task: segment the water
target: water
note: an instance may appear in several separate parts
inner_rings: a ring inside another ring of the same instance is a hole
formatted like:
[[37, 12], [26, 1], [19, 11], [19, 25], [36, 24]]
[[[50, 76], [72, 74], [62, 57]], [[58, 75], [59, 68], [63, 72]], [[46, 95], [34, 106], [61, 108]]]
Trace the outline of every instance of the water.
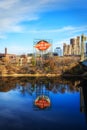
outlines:
[[[87, 108], [85, 104], [85, 107], [84, 105], [87, 99], [85, 95], [85, 101], [83, 101], [82, 98], [81, 93], [80, 88], [86, 86], [86, 81], [74, 80], [66, 80], [58, 78], [50, 78], [52, 79], [46, 78], [0, 78], [0, 130], [36, 130], [53, 129], [57, 130], [59, 129], [63, 130], [67, 129], [73, 130], [77, 129], [82, 130], [86, 130], [87, 128], [87, 116], [86, 112]], [[51, 106], [44, 110], [40, 109], [34, 105], [34, 102], [37, 97], [37, 96], [41, 95], [43, 94], [49, 97], [51, 104]], [[83, 104], [82, 108], [81, 106], [81, 99]], [[85, 89], [81, 89], [84, 91], [82, 92], [87, 92], [83, 90]]]

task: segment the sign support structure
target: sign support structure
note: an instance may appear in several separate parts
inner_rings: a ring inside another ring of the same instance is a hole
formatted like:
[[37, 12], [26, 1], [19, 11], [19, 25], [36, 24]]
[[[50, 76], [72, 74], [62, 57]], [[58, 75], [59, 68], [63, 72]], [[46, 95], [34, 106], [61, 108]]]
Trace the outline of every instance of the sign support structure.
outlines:
[[48, 39], [45, 40], [37, 39], [35, 40], [34, 41], [34, 45], [33, 46], [34, 50], [34, 54], [36, 65], [43, 67], [43, 63], [45, 60], [46, 59], [52, 57], [52, 40]]

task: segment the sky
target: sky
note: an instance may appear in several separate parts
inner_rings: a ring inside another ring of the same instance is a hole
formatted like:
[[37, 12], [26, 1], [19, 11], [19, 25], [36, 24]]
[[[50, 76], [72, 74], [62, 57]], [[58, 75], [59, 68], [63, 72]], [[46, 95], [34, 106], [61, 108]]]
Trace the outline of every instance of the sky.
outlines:
[[70, 38], [74, 38], [77, 36], [81, 36], [84, 32], [84, 35], [87, 35], [87, 1], [85, 0], [0, 0], [0, 53], [4, 53], [4, 48], [7, 47], [8, 49], [8, 53], [15, 54], [23, 54], [32, 53], [34, 44], [35, 43], [39, 40], [47, 40], [51, 41], [53, 47], [53, 51], [57, 46], [62, 46], [65, 42], [69, 44], [70, 40]]

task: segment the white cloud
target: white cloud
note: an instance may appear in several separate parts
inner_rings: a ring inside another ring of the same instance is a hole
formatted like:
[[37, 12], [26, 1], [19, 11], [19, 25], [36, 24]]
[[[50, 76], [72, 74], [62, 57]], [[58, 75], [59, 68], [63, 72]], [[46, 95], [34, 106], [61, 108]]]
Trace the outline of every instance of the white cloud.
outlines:
[[70, 44], [70, 40], [71, 38], [75, 38], [77, 36], [81, 36], [83, 32], [86, 36], [87, 34], [87, 26], [67, 26], [59, 28], [58, 28], [46, 30], [31, 30], [26, 33], [29, 33], [33, 35], [35, 34], [36, 35], [40, 37], [40, 36], [47, 35], [45, 36], [52, 38], [56, 38], [53, 40], [53, 44], [54, 48], [53, 46], [54, 49], [57, 45], [58, 46], [62, 47], [63, 46], [63, 42], [64, 43]]
[[[47, 37], [46, 38], [46, 39], [51, 38], [53, 39], [53, 47], [54, 49], [57, 45], [58, 46], [62, 47], [63, 45], [63, 43], [67, 43], [68, 45], [70, 43], [70, 39], [75, 37], [77, 36], [81, 36], [81, 35], [83, 32], [86, 36], [87, 34], [87, 26], [81, 26], [77, 27], [73, 26], [66, 26], [64, 27], [55, 29], [51, 30], [53, 29], [49, 30], [39, 30], [39, 31], [37, 30], [28, 32], [26, 33], [30, 33], [25, 35], [27, 35], [31, 34], [33, 37], [33, 35], [38, 37], [41, 38], [40, 36], [43, 36], [44, 33]], [[3, 47], [7, 47], [8, 49], [8, 53], [21, 54], [26, 53], [24, 54], [29, 53], [33, 52], [33, 41], [31, 41], [31, 44], [25, 42], [24, 44], [22, 43], [19, 42], [21, 41], [15, 42], [10, 42], [10, 44], [7, 40], [7, 45], [5, 46], [4, 44]], [[33, 34], [35, 33], [36, 35]]]
[[6, 39], [6, 36], [4, 34], [0, 34], [0, 39]]
[[50, 33], [48, 34], [55, 33], [65, 33], [71, 35], [69, 34], [79, 33], [87, 31], [87, 26], [76, 26], [78, 27], [72, 26], [65, 26], [65, 27], [53, 29], [46, 30], [40, 29], [42, 30], [31, 30], [27, 31], [27, 33], [31, 33], [34, 34], [35, 32], [35, 34], [48, 33], [46, 34]]
[[[67, 0], [34, 0], [36, 1], [30, 0], [0, 0], [0, 30], [1, 34], [3, 32], [22, 32], [23, 30], [23, 28], [21, 24], [19, 24], [23, 21], [26, 21], [35, 20], [39, 19], [39, 15], [42, 11], [46, 11], [58, 9], [62, 9], [74, 7], [78, 7], [78, 5], [80, 5], [80, 1], [81, 2], [82, 6], [81, 4], [80, 9], [81, 7], [85, 7], [86, 6], [85, 1], [86, 0], [81, 1], [82, 0], [78, 1], [80, 0], [71, 0], [73, 1]], [[79, 1], [79, 4], [78, 3]], [[55, 33], [55, 30], [54, 31]]]
[[[81, 36], [82, 34], [82, 33], [87, 36], [87, 26], [75, 27], [71, 26], [73, 27], [69, 26], [66, 26], [68, 27], [59, 28], [61, 29], [57, 30], [57, 32], [60, 36], [61, 37], [57, 40], [56, 40], [54, 44], [54, 48], [57, 47], [57, 46], [62, 48], [63, 47], [63, 43], [71, 44], [70, 43], [70, 39], [72, 38], [76, 38], [77, 36]], [[64, 34], [64, 38], [63, 35], [62, 34]], [[61, 41], [61, 39], [62, 39], [62, 40]]]

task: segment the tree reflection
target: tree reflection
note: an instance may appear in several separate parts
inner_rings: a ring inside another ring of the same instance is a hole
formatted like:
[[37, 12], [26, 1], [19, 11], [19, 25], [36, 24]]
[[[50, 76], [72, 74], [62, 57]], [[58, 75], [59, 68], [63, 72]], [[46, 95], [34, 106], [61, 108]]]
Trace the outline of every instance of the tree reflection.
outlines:
[[0, 78], [0, 92], [6, 92], [12, 90], [18, 89], [22, 94], [27, 93], [29, 93], [31, 96], [32, 94], [35, 90], [36, 87], [41, 88], [41, 87], [45, 87], [45, 89], [46, 89], [53, 92], [54, 93], [59, 93], [72, 92], [79, 91], [78, 85], [80, 84], [80, 80], [66, 80], [62, 78], [58, 77], [60, 78], [50, 78], [44, 77], [40, 78], [30, 77], [32, 78], [28, 77], [14, 78], [13, 77], [9, 78], [11, 79], [7, 78], [3, 77], [5, 78]]

